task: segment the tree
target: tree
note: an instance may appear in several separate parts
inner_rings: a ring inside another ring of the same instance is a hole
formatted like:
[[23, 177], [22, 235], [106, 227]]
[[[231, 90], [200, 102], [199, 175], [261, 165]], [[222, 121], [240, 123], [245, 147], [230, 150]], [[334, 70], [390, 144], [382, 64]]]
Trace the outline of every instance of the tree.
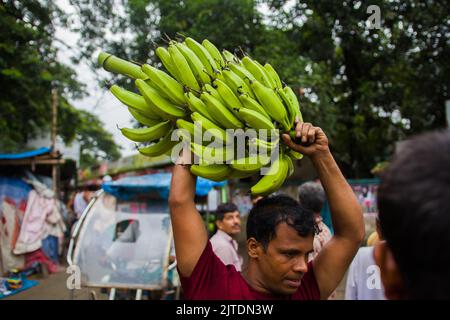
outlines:
[[[94, 60], [93, 53], [98, 47], [128, 59], [160, 65], [152, 51], [159, 45], [164, 45], [164, 35], [174, 38], [184, 34], [199, 39], [208, 38], [221, 48], [240, 48], [261, 62], [270, 62], [280, 74], [282, 79], [297, 91], [305, 119], [321, 126], [328, 134], [336, 158], [347, 176], [352, 178], [369, 177], [371, 168], [391, 155], [393, 151], [393, 142], [413, 134], [445, 126], [443, 103], [448, 97], [449, 70], [448, 49], [446, 43], [448, 12], [445, 5], [438, 1], [409, 1], [375, 0], [370, 3], [381, 8], [381, 29], [369, 29], [367, 22], [369, 15], [366, 11], [368, 5], [356, 0], [333, 1], [323, 0], [298, 0], [294, 1], [272, 0], [258, 1], [220, 0], [190, 1], [133, 0], [123, 1], [123, 10], [113, 10], [114, 5], [102, 7], [102, 3], [91, 3], [79, 0], [72, 0], [79, 13], [82, 38], [79, 46], [84, 46], [85, 57]], [[269, 9], [264, 16], [257, 8], [261, 4], [267, 5]], [[109, 32], [116, 33], [114, 39], [103, 36]]]
[[2, 152], [15, 152], [23, 149], [27, 141], [42, 132], [50, 130], [51, 114], [51, 88], [56, 87], [59, 94], [59, 111], [58, 132], [66, 143], [70, 143], [74, 139], [85, 139], [92, 130], [85, 122], [90, 120], [94, 129], [97, 125], [99, 130], [95, 131], [94, 139], [108, 141], [110, 145], [101, 143], [99, 147], [93, 146], [82, 140], [81, 144], [94, 149], [90, 150], [98, 155], [97, 148], [108, 152], [110, 157], [119, 157], [118, 149], [111, 137], [107, 132], [103, 130], [97, 118], [71, 106], [67, 99], [76, 99], [84, 96], [84, 85], [77, 81], [76, 74], [71, 68], [57, 61], [57, 51], [54, 44], [55, 23], [65, 25], [66, 15], [51, 1], [26, 1], [3, 1], [0, 5], [0, 85], [2, 89], [2, 96], [0, 100], [0, 130], [2, 134], [0, 145]]
[[368, 176], [371, 168], [377, 163], [387, 158], [392, 151], [392, 142], [414, 134], [444, 126], [444, 102], [448, 97], [449, 72], [448, 49], [445, 36], [448, 32], [448, 11], [445, 4], [439, 1], [371, 1], [369, 5], [378, 5], [381, 10], [381, 29], [369, 29], [366, 22], [369, 15], [366, 11], [368, 5], [360, 1], [307, 1], [297, 0], [290, 9], [286, 9], [286, 1], [266, 1], [279, 22], [275, 27], [287, 33], [291, 41], [297, 44], [297, 53], [308, 57], [325, 68], [332, 77], [332, 100], [336, 107], [333, 145], [340, 161], [349, 176], [358, 177]]

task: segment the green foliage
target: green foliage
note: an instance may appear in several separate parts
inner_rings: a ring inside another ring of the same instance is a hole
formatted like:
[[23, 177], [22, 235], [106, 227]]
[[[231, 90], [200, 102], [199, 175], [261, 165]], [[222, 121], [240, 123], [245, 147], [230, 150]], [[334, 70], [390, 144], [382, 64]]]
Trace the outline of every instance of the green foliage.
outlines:
[[[67, 98], [78, 99], [85, 95], [85, 86], [77, 81], [75, 71], [56, 60], [57, 51], [53, 43], [56, 23], [64, 25], [66, 17], [51, 1], [27, 1], [1, 1], [0, 6], [0, 85], [2, 92], [0, 103], [0, 130], [1, 134], [0, 147], [1, 152], [13, 152], [22, 151], [28, 140], [43, 132], [50, 131], [51, 111], [51, 88], [56, 87], [59, 93], [58, 126], [58, 131], [66, 143], [79, 139], [85, 152], [91, 152], [95, 155], [99, 154], [99, 150], [106, 152], [109, 157], [119, 157], [118, 150], [109, 134], [102, 127], [97, 118], [83, 111], [79, 111], [69, 104]], [[96, 144], [84, 140], [88, 137], [99, 140]]]

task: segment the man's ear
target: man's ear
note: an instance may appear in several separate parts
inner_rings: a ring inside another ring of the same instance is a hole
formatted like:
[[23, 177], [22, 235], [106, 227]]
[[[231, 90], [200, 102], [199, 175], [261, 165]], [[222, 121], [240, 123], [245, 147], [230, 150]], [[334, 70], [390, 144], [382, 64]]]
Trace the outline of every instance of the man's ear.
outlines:
[[256, 259], [260, 256], [261, 252], [261, 245], [256, 239], [252, 237], [247, 240], [247, 248], [248, 254], [250, 258], [254, 258]]
[[220, 220], [216, 220], [215, 222], [217, 229], [221, 230], [222, 228], [222, 221]]
[[404, 285], [400, 271], [391, 250], [386, 242], [387, 241], [379, 241], [374, 248], [374, 259], [379, 268], [380, 268], [381, 280], [383, 284], [386, 298], [390, 300], [397, 300], [406, 298], [406, 293]]

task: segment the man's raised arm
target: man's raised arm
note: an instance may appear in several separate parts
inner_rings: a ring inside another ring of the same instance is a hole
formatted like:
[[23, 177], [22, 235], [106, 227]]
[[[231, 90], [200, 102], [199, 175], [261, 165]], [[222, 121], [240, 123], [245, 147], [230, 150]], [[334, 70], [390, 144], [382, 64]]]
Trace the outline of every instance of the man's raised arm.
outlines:
[[173, 171], [169, 198], [169, 202], [177, 262], [178, 269], [182, 276], [189, 277], [193, 271], [207, 243], [208, 238], [205, 226], [194, 202], [195, 193], [196, 179], [191, 173], [188, 166], [176, 164]]
[[302, 145], [293, 143], [288, 134], [283, 136], [284, 141], [293, 149], [310, 157], [318, 173], [328, 199], [332, 215], [334, 234], [332, 238], [324, 247], [313, 262], [314, 271], [319, 287], [322, 299], [326, 299], [337, 287], [354, 257], [364, 237], [365, 230], [361, 208], [352, 190], [337, 165], [328, 147], [328, 139], [321, 129], [306, 123], [299, 123], [296, 128], [297, 137], [302, 139]]

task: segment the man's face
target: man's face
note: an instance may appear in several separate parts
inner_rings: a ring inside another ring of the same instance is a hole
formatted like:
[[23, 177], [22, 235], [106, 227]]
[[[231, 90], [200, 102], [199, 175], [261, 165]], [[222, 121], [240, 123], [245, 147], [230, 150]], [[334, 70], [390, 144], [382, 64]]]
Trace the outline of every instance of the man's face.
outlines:
[[217, 226], [218, 228], [231, 236], [239, 234], [241, 230], [240, 225], [240, 215], [239, 211], [234, 211], [232, 212], [228, 212], [224, 214], [224, 216], [223, 220], [218, 220], [217, 222]]
[[310, 235], [306, 237], [299, 236], [295, 230], [285, 223], [280, 223], [276, 229], [276, 235], [269, 243], [265, 252], [261, 245], [261, 252], [258, 258], [258, 263], [264, 285], [268, 291], [280, 294], [286, 295], [295, 293], [300, 285], [302, 276], [307, 272], [308, 255], [313, 251], [313, 242], [314, 236]]

